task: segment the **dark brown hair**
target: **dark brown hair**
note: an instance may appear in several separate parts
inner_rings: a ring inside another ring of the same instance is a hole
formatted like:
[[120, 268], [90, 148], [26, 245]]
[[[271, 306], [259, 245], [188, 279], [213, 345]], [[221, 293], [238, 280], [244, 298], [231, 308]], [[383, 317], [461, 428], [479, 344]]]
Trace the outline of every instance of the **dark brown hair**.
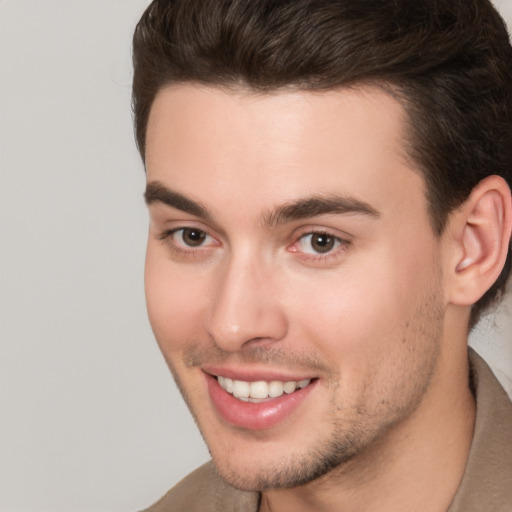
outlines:
[[[141, 155], [144, 160], [146, 128], [152, 103], [158, 91], [167, 85], [187, 82], [226, 87], [241, 87], [260, 92], [289, 88], [318, 91], [363, 84], [372, 84], [386, 88], [402, 102], [409, 115], [409, 140], [405, 142], [410, 156], [424, 175], [433, 227], [439, 235], [443, 232], [448, 214], [463, 203], [480, 180], [489, 175], [500, 175], [511, 183], [512, 161], [512, 49], [504, 22], [488, 0], [154, 0], [147, 9], [136, 27], [133, 42], [133, 103], [136, 138]], [[483, 310], [504, 293], [511, 267], [510, 250], [504, 269], [496, 282], [472, 309], [471, 325], [475, 323]]]

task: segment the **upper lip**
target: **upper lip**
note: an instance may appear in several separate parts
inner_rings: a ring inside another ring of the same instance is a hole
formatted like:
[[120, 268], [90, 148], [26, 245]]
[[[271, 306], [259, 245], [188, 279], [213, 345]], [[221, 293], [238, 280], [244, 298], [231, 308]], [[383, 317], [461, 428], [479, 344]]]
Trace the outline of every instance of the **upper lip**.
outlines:
[[206, 365], [201, 368], [203, 372], [215, 377], [220, 376], [226, 377], [231, 379], [249, 382], [264, 381], [268, 382], [275, 381], [289, 382], [290, 381], [297, 381], [316, 378], [316, 376], [306, 372], [302, 373], [296, 372], [292, 373], [286, 370], [270, 369], [244, 368], [236, 368], [224, 366], [212, 366]]

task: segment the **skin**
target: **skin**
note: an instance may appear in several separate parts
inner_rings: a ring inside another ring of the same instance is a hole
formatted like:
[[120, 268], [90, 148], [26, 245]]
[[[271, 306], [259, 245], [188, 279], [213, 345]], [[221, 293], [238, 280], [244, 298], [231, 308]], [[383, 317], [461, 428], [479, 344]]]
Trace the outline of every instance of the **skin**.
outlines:
[[[446, 511], [462, 477], [472, 436], [475, 403], [468, 387], [466, 344], [469, 306], [453, 304], [453, 267], [464, 255], [454, 240], [457, 223], [442, 236], [434, 235], [428, 213], [423, 179], [403, 151], [405, 113], [399, 103], [378, 89], [350, 89], [319, 93], [285, 91], [266, 95], [182, 84], [160, 91], [153, 104], [147, 131], [146, 167], [149, 189], [171, 190], [179, 195], [149, 194], [150, 227], [145, 276], [149, 316], [158, 344], [202, 432], [220, 474], [236, 488], [262, 491], [261, 510]], [[231, 426], [217, 413], [208, 393], [203, 371], [213, 365], [254, 373], [272, 371], [316, 378], [314, 387], [294, 413], [269, 429], [253, 430]], [[295, 203], [311, 198], [344, 198], [342, 210], [286, 215]], [[311, 234], [328, 234], [333, 242], [326, 252], [318, 251]], [[206, 234], [199, 244], [191, 243], [190, 228]], [[194, 211], [181, 197], [203, 207]]]

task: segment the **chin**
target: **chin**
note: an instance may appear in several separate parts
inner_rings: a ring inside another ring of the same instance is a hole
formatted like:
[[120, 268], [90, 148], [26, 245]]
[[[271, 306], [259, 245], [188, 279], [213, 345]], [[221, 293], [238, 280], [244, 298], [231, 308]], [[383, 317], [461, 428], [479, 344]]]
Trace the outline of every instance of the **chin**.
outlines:
[[269, 445], [261, 445], [255, 451], [258, 455], [250, 454], [242, 455], [238, 449], [233, 445], [226, 450], [215, 449], [214, 445], [209, 447], [216, 470], [223, 479], [232, 486], [243, 491], [255, 491], [260, 492], [272, 489], [283, 489], [303, 486], [323, 476], [336, 469], [340, 469], [356, 455], [362, 449], [361, 445], [365, 436], [361, 436], [356, 440], [343, 436], [340, 432], [336, 432], [329, 441], [321, 443], [318, 447], [311, 446], [304, 450], [293, 450], [288, 454], [284, 453], [287, 449]]

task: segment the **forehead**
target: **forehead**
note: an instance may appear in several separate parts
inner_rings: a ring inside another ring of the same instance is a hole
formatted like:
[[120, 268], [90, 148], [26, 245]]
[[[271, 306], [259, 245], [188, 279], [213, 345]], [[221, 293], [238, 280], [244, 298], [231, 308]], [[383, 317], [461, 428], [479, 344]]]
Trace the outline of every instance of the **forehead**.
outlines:
[[265, 207], [287, 202], [308, 194], [346, 194], [373, 205], [380, 211], [379, 203], [386, 201], [405, 207], [408, 199], [424, 204], [423, 180], [408, 160], [405, 151], [406, 114], [400, 103], [379, 88], [353, 88], [324, 92], [282, 91], [269, 94], [258, 94], [247, 91], [230, 91], [190, 84], [175, 86], [161, 90], [155, 99], [149, 119], [147, 132], [146, 163], [148, 181], [157, 181], [202, 202], [207, 198], [215, 205], [226, 207], [240, 199], [242, 209], [253, 203]]

